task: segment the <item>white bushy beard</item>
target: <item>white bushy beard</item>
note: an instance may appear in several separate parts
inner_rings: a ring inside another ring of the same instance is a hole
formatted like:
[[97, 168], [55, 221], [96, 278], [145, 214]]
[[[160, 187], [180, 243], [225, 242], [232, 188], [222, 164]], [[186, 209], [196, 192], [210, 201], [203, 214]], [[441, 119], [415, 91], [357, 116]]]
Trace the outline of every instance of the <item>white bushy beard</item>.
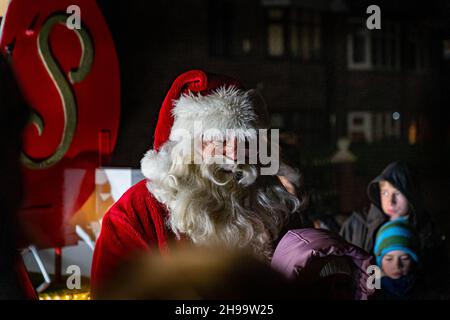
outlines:
[[183, 147], [179, 144], [169, 142], [164, 145], [160, 151], [169, 155], [171, 165], [167, 166], [167, 172], [160, 175], [161, 179], [149, 180], [147, 186], [156, 198], [167, 206], [170, 212], [167, 222], [169, 227], [178, 236], [182, 234], [187, 235], [195, 244], [243, 248], [249, 249], [259, 257], [271, 259], [274, 244], [290, 213], [297, 211], [300, 206], [300, 199], [286, 191], [276, 176], [267, 176], [259, 175], [257, 166], [246, 164], [193, 164], [191, 155], [185, 153]]

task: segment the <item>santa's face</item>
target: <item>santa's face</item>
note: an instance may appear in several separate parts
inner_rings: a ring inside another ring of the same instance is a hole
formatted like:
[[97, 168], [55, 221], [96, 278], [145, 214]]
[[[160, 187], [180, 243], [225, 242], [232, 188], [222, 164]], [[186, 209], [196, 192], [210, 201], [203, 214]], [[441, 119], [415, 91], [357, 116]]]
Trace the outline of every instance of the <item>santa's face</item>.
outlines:
[[212, 164], [212, 163], [225, 164], [249, 164], [249, 155], [251, 151], [246, 144], [248, 142], [242, 141], [238, 141], [237, 137], [230, 137], [225, 140], [221, 141], [217, 140], [203, 140], [198, 144], [201, 145], [201, 158], [203, 163], [207, 163]]
[[202, 141], [202, 158], [206, 163], [210, 163], [212, 158], [213, 159], [219, 156], [223, 156], [233, 161], [237, 161], [237, 138], [232, 139], [228, 139], [224, 141]]
[[159, 194], [168, 207], [170, 212], [168, 222], [172, 230], [178, 234], [185, 234], [195, 243], [201, 244], [222, 245], [229, 247], [249, 247], [255, 252], [266, 257], [270, 257], [272, 250], [272, 244], [282, 227], [288, 215], [299, 207], [299, 199], [286, 190], [276, 176], [259, 175], [257, 165], [243, 164], [236, 163], [236, 140], [230, 144], [224, 143], [218, 148], [218, 142], [206, 142], [201, 149], [203, 157], [213, 158], [219, 156], [228, 158], [230, 162], [223, 164], [204, 162], [200, 164], [187, 163], [185, 158], [191, 156], [178, 153], [176, 145], [169, 153], [174, 161], [171, 166], [166, 179], [152, 182], [153, 186], [151, 191]]

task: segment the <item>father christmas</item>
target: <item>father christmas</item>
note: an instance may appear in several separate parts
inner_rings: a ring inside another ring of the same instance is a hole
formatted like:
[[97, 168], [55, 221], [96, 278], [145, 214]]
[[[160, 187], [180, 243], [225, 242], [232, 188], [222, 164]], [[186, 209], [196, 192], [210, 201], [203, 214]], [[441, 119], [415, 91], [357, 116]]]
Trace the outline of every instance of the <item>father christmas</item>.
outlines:
[[[262, 129], [267, 129], [264, 113], [254, 90], [245, 91], [238, 82], [227, 77], [209, 74], [199, 70], [193, 70], [182, 74], [175, 80], [162, 104], [154, 136], [153, 149], [147, 152], [141, 162], [141, 168], [146, 179], [131, 187], [110, 209], [103, 218], [101, 232], [95, 248], [91, 275], [92, 293], [94, 298], [104, 283], [114, 278], [121, 266], [140, 252], [157, 250], [162, 254], [170, 254], [169, 242], [182, 243], [188, 241], [200, 246], [218, 246], [247, 249], [268, 262], [273, 254], [274, 246], [290, 214], [297, 211], [301, 200], [287, 191], [276, 175], [286, 176], [295, 184], [298, 177], [293, 169], [282, 163], [275, 174], [264, 174], [262, 162], [249, 163], [238, 161], [237, 145], [253, 145]], [[194, 130], [195, 123], [200, 123], [203, 131]], [[253, 150], [247, 147], [246, 160]], [[193, 161], [200, 158], [204, 161]]]

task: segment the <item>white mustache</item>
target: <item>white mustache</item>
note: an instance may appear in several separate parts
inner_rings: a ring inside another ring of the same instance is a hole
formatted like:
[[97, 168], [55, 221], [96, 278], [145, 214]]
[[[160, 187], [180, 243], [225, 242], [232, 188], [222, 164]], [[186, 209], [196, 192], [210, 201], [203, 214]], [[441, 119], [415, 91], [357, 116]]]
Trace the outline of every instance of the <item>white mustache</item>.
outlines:
[[[256, 166], [247, 164], [239, 164], [235, 161], [225, 156], [221, 155], [214, 156], [218, 161], [211, 164], [207, 164], [205, 170], [206, 176], [218, 185], [225, 185], [234, 179], [238, 178], [238, 183], [243, 186], [249, 186], [255, 182], [259, 174]], [[228, 180], [224, 181], [218, 181], [215, 176], [216, 170], [221, 170], [229, 172], [233, 174]]]

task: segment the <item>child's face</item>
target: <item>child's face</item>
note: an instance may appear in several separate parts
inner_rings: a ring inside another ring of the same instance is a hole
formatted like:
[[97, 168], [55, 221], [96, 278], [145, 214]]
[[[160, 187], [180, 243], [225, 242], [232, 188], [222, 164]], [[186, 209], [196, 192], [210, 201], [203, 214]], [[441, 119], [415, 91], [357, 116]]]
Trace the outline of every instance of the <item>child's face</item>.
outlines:
[[409, 255], [403, 251], [396, 250], [388, 253], [383, 257], [382, 262], [382, 270], [385, 275], [393, 279], [397, 279], [403, 276], [408, 275], [411, 269], [412, 262]]
[[408, 214], [408, 201], [406, 197], [397, 189], [393, 185], [386, 181], [381, 181], [379, 187], [380, 185], [380, 196], [382, 208], [385, 214], [389, 216], [392, 220], [397, 218]]

